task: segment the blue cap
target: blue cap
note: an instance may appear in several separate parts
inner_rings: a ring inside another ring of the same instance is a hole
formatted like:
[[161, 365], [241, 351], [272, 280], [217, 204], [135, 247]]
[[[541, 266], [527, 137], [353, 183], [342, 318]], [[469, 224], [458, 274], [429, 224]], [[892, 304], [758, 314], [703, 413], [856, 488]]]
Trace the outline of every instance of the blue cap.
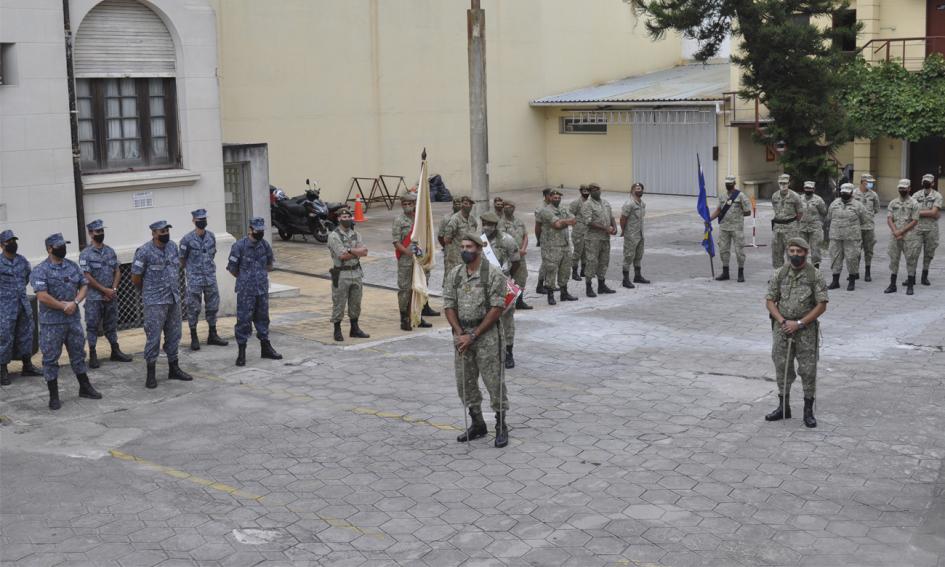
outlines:
[[159, 220], [149, 225], [150, 230], [161, 230], [165, 228], [173, 228], [166, 220]]
[[265, 219], [257, 216], [258, 217], [253, 217], [250, 221], [250, 227], [255, 230], [265, 230]]
[[87, 228], [89, 231], [100, 230], [105, 228], [102, 219], [97, 219], [87, 224]]
[[191, 212], [192, 217], [195, 219], [203, 219], [207, 218], [207, 212], [205, 209], [201, 208], [195, 210]]
[[52, 247], [61, 246], [70, 243], [70, 241], [65, 240], [62, 233], [55, 233], [45, 238], [45, 245], [48, 247]]
[[0, 232], [0, 242], [5, 242], [9, 240], [14, 239], [18, 240], [13, 231], [8, 229]]

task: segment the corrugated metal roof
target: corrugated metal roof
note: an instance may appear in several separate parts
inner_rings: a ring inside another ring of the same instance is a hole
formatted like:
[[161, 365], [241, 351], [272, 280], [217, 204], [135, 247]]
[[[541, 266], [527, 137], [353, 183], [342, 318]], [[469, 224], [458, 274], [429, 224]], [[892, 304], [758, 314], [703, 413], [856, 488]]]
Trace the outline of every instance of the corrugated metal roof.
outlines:
[[600, 85], [588, 87], [556, 95], [544, 97], [530, 102], [534, 106], [559, 106], [580, 103], [615, 104], [624, 103], [687, 102], [716, 102], [724, 99], [723, 93], [730, 90], [730, 63], [687, 64], [639, 76], [627, 78]]

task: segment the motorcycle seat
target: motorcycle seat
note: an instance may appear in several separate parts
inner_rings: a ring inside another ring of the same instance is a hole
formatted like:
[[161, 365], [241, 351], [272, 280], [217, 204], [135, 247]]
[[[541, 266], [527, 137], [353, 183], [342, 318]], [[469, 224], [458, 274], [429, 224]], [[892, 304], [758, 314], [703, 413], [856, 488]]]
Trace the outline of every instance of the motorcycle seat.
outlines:
[[305, 207], [301, 204], [293, 199], [294, 200], [288, 200], [280, 201], [275, 205], [285, 210], [288, 214], [295, 215], [302, 215], [306, 214]]

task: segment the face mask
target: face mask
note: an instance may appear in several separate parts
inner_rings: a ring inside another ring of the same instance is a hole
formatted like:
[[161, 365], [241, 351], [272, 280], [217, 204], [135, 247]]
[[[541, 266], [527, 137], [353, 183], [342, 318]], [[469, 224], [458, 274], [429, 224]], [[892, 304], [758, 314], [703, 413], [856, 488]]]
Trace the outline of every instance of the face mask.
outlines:
[[168, 243], [170, 239], [170, 235], [168, 234], [163, 234], [158, 236], [158, 238], [159, 242], [164, 243]]
[[926, 181], [922, 183], [922, 187], [925, 189], [927, 189], [931, 188], [932, 185], [931, 182]]
[[780, 191], [785, 192], [788, 190], [788, 185], [786, 184], [781, 184], [783, 185], [779, 185]]
[[874, 183], [872, 182], [867, 182], [866, 186], [868, 190], [869, 189], [873, 189], [874, 187]]
[[907, 189], [899, 189], [899, 191], [898, 192], [900, 196], [904, 198], [908, 196], [909, 194], [909, 190]]
[[404, 214], [407, 216], [413, 216], [415, 212], [415, 208], [406, 208], [408, 209], [404, 209]]
[[846, 193], [842, 193], [840, 196], [841, 199], [845, 202], [849, 201], [852, 197], [852, 195]]
[[552, 201], [551, 204], [556, 208], [560, 206], [560, 200], [555, 200], [557, 201]]
[[733, 184], [729, 185], [727, 185], [725, 186], [727, 191], [730, 192], [734, 191], [735, 189], [735, 185]]
[[808, 189], [810, 190], [805, 190], [805, 196], [809, 199], [813, 196], [814, 192], [813, 189]]
[[468, 214], [472, 209], [472, 205], [470, 204], [464, 204], [461, 208], [461, 209], [463, 212]]
[[7, 253], [12, 254], [16, 254], [16, 253], [18, 249], [18, 242], [14, 240], [8, 243], [4, 246], [4, 249]]
[[264, 235], [264, 231], [252, 231], [252, 236], [254, 240], [259, 241], [263, 240]]
[[590, 194], [588, 193], [582, 193], [581, 195], [582, 199], [586, 200], [588, 198]]
[[590, 194], [590, 197], [595, 200], [598, 201], [601, 199], [601, 196], [600, 192], [594, 192]]
[[65, 246], [60, 246], [52, 248], [51, 252], [56, 258], [62, 259], [66, 256], [67, 250]]
[[467, 251], [462, 251], [461, 254], [462, 259], [465, 264], [469, 264], [475, 261], [478, 256], [477, 252]]
[[345, 220], [340, 220], [339, 222], [341, 226], [347, 229], [347, 228], [351, 228], [353, 225], [353, 221], [349, 219]]
[[94, 234], [93, 237], [94, 242], [101, 244], [104, 240], [105, 235], [103, 234]]
[[512, 209], [505, 209], [503, 212], [505, 217], [510, 219], [513, 218], [514, 214], [514, 210]]
[[195, 226], [199, 229], [205, 229], [207, 226], [207, 220], [203, 219], [202, 220], [198, 220], [195, 222]]
[[496, 227], [494, 226], [490, 227], [484, 226], [483, 229], [484, 232], [490, 239], [494, 237], [496, 232]]
[[795, 267], [801, 267], [805, 262], [807, 256], [791, 255], [788, 257], [791, 263]]

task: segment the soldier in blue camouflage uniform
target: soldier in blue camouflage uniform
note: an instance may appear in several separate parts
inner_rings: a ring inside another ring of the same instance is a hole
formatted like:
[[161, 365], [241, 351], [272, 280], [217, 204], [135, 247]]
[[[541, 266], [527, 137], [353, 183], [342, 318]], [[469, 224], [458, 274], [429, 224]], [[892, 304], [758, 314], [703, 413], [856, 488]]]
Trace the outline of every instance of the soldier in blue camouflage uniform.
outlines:
[[118, 322], [118, 301], [117, 290], [120, 279], [119, 263], [115, 251], [104, 243], [105, 235], [103, 221], [98, 219], [86, 225], [92, 243], [83, 250], [79, 257], [79, 266], [83, 272], [89, 287], [85, 303], [85, 315], [86, 331], [89, 348], [89, 367], [95, 369], [100, 367], [96, 349], [99, 324], [101, 321], [104, 333], [111, 346], [110, 361], [129, 362], [133, 359], [121, 351], [118, 342], [117, 332]]
[[65, 258], [68, 244], [60, 232], [47, 237], [45, 241], [48, 257], [32, 271], [30, 281], [39, 305], [40, 329], [40, 346], [43, 356], [43, 372], [49, 392], [49, 409], [58, 410], [61, 406], [58, 389], [59, 359], [65, 344], [72, 369], [80, 385], [78, 396], [91, 399], [101, 399], [101, 394], [94, 389], [88, 379], [84, 353], [85, 339], [78, 306], [85, 297], [88, 289], [88, 283], [77, 264]]
[[[332, 280], [332, 307], [333, 339], [342, 342], [341, 322], [346, 306], [350, 322], [350, 338], [370, 338], [360, 327], [358, 321], [361, 310], [363, 272], [360, 263], [360, 258], [366, 256], [368, 251], [354, 225], [350, 210], [341, 208], [338, 212], [339, 226], [329, 235], [327, 244], [333, 263], [331, 270]], [[453, 216], [448, 226], [446, 240], [448, 245], [454, 248], [458, 246], [458, 242], [453, 242], [451, 228], [455, 222], [466, 223], [467, 219], [463, 215], [471, 201], [468, 197], [463, 197], [463, 211]], [[475, 218], [471, 218], [471, 221], [475, 227]]]
[[33, 347], [33, 323], [31, 307], [25, 291], [31, 270], [29, 262], [21, 255], [17, 254], [18, 240], [12, 230], [0, 231], [0, 245], [2, 249], [0, 256], [0, 385], [10, 385], [8, 365], [15, 355], [23, 362], [22, 376], [40, 376], [39, 372], [32, 364], [30, 357]]
[[180, 242], [180, 259], [185, 271], [187, 293], [186, 297], [187, 313], [191, 339], [190, 349], [194, 351], [201, 349], [197, 333], [197, 323], [202, 301], [205, 303], [205, 316], [209, 327], [207, 345], [227, 346], [228, 342], [219, 336], [216, 329], [217, 314], [220, 300], [216, 277], [215, 255], [216, 251], [216, 241], [214, 233], [206, 229], [207, 223], [207, 211], [201, 208], [191, 212], [195, 229], [183, 237]]
[[132, 266], [132, 282], [141, 291], [144, 314], [144, 329], [146, 334], [145, 357], [147, 368], [146, 388], [152, 389], [157, 387], [155, 372], [162, 332], [164, 336], [164, 350], [168, 359], [168, 379], [189, 381], [193, 378], [179, 367], [178, 353], [181, 336], [181, 303], [179, 279], [180, 258], [177, 246], [170, 238], [169, 229], [173, 227], [163, 219], [150, 224], [152, 239], [136, 250]]
[[246, 346], [254, 325], [261, 345], [261, 358], [276, 360], [281, 360], [283, 356], [274, 350], [269, 339], [269, 281], [268, 272], [273, 269], [274, 254], [270, 244], [264, 239], [265, 231], [265, 220], [261, 217], [253, 217], [250, 222], [248, 235], [235, 242], [232, 247], [228, 258], [227, 271], [236, 278], [235, 290], [237, 294], [237, 321], [235, 327], [235, 333], [238, 349], [237, 366], [244, 366]]

